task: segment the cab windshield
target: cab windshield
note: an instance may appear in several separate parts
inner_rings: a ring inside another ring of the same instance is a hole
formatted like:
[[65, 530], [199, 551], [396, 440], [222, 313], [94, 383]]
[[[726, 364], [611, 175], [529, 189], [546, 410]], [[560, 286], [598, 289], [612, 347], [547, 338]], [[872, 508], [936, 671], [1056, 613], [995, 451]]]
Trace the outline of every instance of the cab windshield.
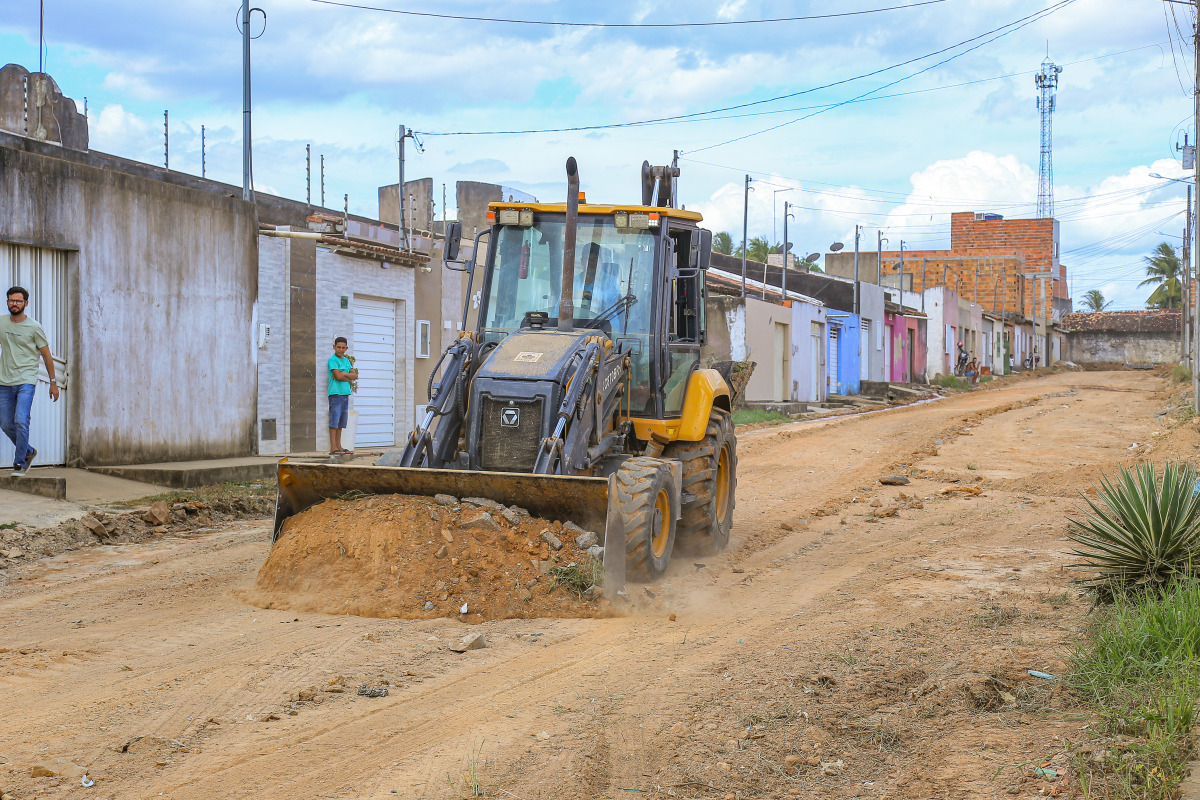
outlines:
[[[628, 335], [644, 340], [649, 334], [655, 241], [654, 232], [615, 227], [610, 216], [581, 215], [578, 222], [572, 298], [576, 327], [595, 327], [608, 333], [616, 340]], [[532, 227], [504, 226], [499, 229], [483, 327], [484, 339], [497, 340], [519, 328], [527, 312], [546, 312], [553, 321], [558, 317], [565, 222], [561, 218], [540, 220]]]

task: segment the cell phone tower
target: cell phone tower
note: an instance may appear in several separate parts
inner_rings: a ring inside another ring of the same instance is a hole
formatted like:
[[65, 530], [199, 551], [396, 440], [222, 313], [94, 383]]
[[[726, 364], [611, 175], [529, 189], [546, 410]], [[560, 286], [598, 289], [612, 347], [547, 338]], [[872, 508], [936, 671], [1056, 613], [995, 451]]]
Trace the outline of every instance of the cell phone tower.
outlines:
[[1056, 65], [1047, 56], [1035, 78], [1036, 85], [1039, 90], [1038, 107], [1040, 112], [1041, 128], [1039, 183], [1037, 206], [1037, 218], [1054, 218], [1053, 201], [1052, 130], [1052, 117], [1055, 106], [1058, 77], [1063, 68]]

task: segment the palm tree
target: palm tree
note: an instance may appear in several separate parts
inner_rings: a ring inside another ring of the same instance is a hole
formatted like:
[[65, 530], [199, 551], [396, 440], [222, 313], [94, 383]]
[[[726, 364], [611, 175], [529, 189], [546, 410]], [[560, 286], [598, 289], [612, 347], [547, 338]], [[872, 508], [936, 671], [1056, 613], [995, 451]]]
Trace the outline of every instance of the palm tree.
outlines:
[[1181, 300], [1182, 296], [1180, 275], [1181, 265], [1179, 258], [1170, 244], [1163, 242], [1156, 247], [1153, 255], [1145, 257], [1147, 278], [1138, 286], [1152, 285], [1156, 287], [1147, 300], [1147, 307], [1173, 309]]
[[1086, 309], [1091, 312], [1101, 312], [1108, 306], [1113, 302], [1105, 299], [1101, 291], [1097, 289], [1091, 289], [1083, 296], [1083, 303]]
[[759, 236], [750, 240], [747, 245], [747, 258], [763, 263], [767, 263], [768, 255], [772, 250], [770, 243], [763, 237]]
[[713, 235], [712, 246], [714, 252], [725, 255], [733, 255], [733, 246], [731, 234], [727, 232], [718, 232]]

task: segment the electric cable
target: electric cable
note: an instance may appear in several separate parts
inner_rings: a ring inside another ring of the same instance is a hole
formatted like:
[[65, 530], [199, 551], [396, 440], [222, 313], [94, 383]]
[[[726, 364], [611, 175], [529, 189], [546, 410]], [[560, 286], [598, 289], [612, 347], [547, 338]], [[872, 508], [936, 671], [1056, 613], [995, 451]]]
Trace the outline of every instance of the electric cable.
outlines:
[[333, 0], [309, 0], [315, 3], [354, 9], [374, 11], [409, 16], [464, 21], [562, 27], [638, 29], [687, 28], [766, 24], [859, 16], [896, 10], [900, 10], [946, 2], [946, 0], [921, 0], [909, 4], [866, 10], [815, 15], [748, 20], [732, 20], [686, 23], [616, 23], [572, 22], [482, 17], [395, 9]]
[[[1021, 24], [1011, 23], [998, 29], [1003, 31], [992, 38], [975, 45], [927, 67], [838, 104], [828, 109], [822, 109], [787, 122], [777, 124], [764, 129], [689, 151], [692, 153], [706, 151], [741, 141], [809, 119], [833, 109], [870, 95], [941, 66], [1036, 22], [1074, 3], [1077, 0], [1059, 0], [1059, 2], [1045, 9], [1018, 20]], [[966, 41], [975, 41], [996, 31]]]
[[[769, 98], [702, 111], [637, 121], [556, 128], [507, 130], [467, 131], [419, 131], [424, 136], [461, 136], [516, 135], [575, 132], [643, 126], [678, 120], [693, 119], [789, 99], [871, 77], [946, 53], [1011, 27], [1013, 29], [1000, 35], [1006, 35], [1076, 0], [1060, 0], [1055, 5], [944, 48], [901, 62], [848, 78], [790, 93]], [[819, 113], [853, 102], [860, 98], [853, 98], [833, 105], [820, 107]], [[900, 82], [896, 81], [859, 96], [865, 97]], [[952, 58], [908, 76], [904, 80], [941, 65]], [[960, 56], [983, 45], [979, 45], [955, 56]]]

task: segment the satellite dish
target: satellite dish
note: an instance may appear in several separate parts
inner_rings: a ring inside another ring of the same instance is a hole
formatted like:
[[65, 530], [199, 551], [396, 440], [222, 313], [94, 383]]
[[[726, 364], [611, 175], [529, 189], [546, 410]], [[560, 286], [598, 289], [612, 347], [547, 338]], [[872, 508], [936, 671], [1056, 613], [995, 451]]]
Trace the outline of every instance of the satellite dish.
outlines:
[[813, 263], [820, 258], [820, 253], [812, 253], [805, 258], [804, 262], [809, 264]]
[[840, 242], [832, 243], [829, 248], [831, 252], [837, 252], [844, 248], [844, 244]]

